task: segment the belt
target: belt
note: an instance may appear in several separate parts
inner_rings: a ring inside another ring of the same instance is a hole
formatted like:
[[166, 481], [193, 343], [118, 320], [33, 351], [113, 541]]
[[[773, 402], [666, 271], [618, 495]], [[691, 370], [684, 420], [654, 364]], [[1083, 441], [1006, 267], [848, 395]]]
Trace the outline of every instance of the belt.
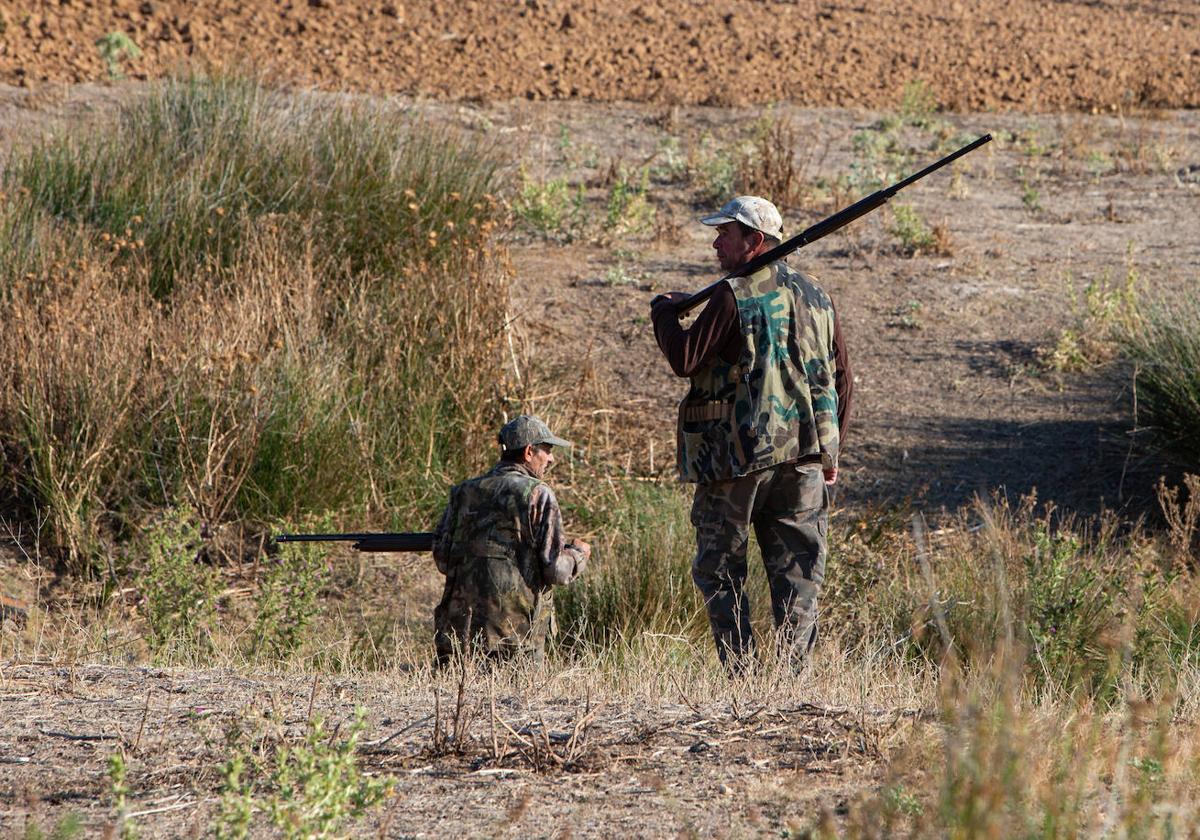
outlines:
[[693, 422], [713, 420], [727, 420], [733, 418], [734, 406], [733, 402], [707, 402], [709, 403], [692, 404], [683, 406], [681, 411], [682, 421], [687, 422]]

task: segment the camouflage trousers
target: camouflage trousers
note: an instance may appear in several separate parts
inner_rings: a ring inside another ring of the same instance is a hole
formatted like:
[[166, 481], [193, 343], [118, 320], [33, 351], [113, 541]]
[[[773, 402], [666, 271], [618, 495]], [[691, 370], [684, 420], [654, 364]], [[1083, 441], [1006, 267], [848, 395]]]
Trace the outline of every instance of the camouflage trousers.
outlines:
[[744, 589], [747, 572], [747, 548], [750, 529], [753, 525], [762, 555], [770, 590], [778, 653], [797, 668], [816, 640], [818, 599], [824, 579], [827, 549], [828, 497], [820, 465], [793, 462], [762, 470], [739, 478], [697, 485], [691, 516], [697, 535], [697, 552], [693, 562], [693, 579], [704, 599], [718, 653], [726, 667], [735, 673], [752, 663], [755, 648], [750, 621], [750, 607]]

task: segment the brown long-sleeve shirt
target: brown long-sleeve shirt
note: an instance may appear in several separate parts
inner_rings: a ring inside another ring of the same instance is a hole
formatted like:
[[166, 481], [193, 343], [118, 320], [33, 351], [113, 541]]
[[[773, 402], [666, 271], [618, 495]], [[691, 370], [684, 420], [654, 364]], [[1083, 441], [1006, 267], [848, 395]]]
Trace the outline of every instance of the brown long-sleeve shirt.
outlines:
[[[674, 306], [664, 301], [651, 309], [657, 343], [677, 376], [688, 377], [709, 363], [718, 355], [728, 363], [736, 363], [740, 355], [742, 339], [735, 295], [729, 284], [721, 284], [690, 328], [685, 329], [681, 326]], [[853, 379], [839, 318], [834, 307], [834, 346], [836, 369], [835, 388], [838, 399], [838, 416], [839, 438], [844, 441], [848, 429], [853, 388]]]

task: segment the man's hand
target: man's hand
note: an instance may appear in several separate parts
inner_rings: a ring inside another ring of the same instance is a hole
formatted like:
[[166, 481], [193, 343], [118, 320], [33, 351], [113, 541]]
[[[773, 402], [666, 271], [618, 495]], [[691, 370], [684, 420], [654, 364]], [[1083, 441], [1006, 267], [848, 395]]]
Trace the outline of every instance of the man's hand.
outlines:
[[836, 483], [838, 476], [838, 468], [836, 467], [827, 469], [823, 469], [824, 479], [826, 485], [833, 485]]
[[575, 564], [574, 577], [578, 577], [584, 572], [591, 553], [591, 548], [588, 543], [581, 541], [572, 541], [568, 545], [576, 550], [579, 555]]
[[690, 297], [690, 293], [673, 291], [655, 296], [650, 303], [652, 313], [658, 306], [669, 305], [673, 308], [676, 308]]

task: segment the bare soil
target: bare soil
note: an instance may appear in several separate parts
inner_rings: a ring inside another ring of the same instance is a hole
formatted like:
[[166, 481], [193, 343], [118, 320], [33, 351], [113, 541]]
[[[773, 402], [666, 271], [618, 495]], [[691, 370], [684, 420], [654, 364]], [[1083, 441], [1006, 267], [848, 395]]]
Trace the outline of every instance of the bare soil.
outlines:
[[[221, 766], [237, 746], [249, 752], [302, 736], [310, 719], [322, 718], [328, 732], [347, 732], [358, 706], [369, 710], [360, 741], [361, 764], [369, 774], [386, 774], [397, 781], [394, 796], [355, 829], [355, 835], [401, 837], [485, 836], [594, 837], [768, 832], [797, 827], [821, 812], [845, 808], [847, 795], [878, 778], [889, 744], [923, 724], [915, 710], [846, 709], [801, 703], [689, 704], [682, 695], [649, 707], [637, 703], [598, 704], [585, 698], [547, 699], [544, 694], [490, 696], [479, 679], [458, 707], [453, 692], [396, 695], [385, 677], [285, 677], [228, 672], [89, 666], [65, 667], [30, 665], [4, 668], [1, 686], [6, 718], [0, 738], [0, 828], [11, 837], [31, 823], [47, 832], [64, 813], [74, 812], [96, 831], [114, 820], [106, 758], [117, 751], [127, 755], [131, 792], [128, 807], [142, 836], [202, 836], [220, 808]], [[253, 835], [265, 833], [265, 818]]]
[[265, 0], [233, 4], [216, 0], [8, 0], [0, 6], [0, 82], [11, 84], [77, 83], [105, 78], [107, 70], [93, 43], [109, 32], [124, 32], [143, 52], [126, 69], [135, 78], [157, 77], [189, 59], [254, 67], [299, 85], [458, 100], [617, 100], [732, 106], [781, 101], [807, 106], [891, 107], [909, 80], [923, 79], [943, 106], [953, 110], [1114, 109], [1133, 105], [1172, 108], [1200, 106], [1200, 12], [1191, 0], [1009, 0], [877, 0], [800, 0], [751, 3], [653, 0], [477, 2], [408, 2], [404, 0]]

